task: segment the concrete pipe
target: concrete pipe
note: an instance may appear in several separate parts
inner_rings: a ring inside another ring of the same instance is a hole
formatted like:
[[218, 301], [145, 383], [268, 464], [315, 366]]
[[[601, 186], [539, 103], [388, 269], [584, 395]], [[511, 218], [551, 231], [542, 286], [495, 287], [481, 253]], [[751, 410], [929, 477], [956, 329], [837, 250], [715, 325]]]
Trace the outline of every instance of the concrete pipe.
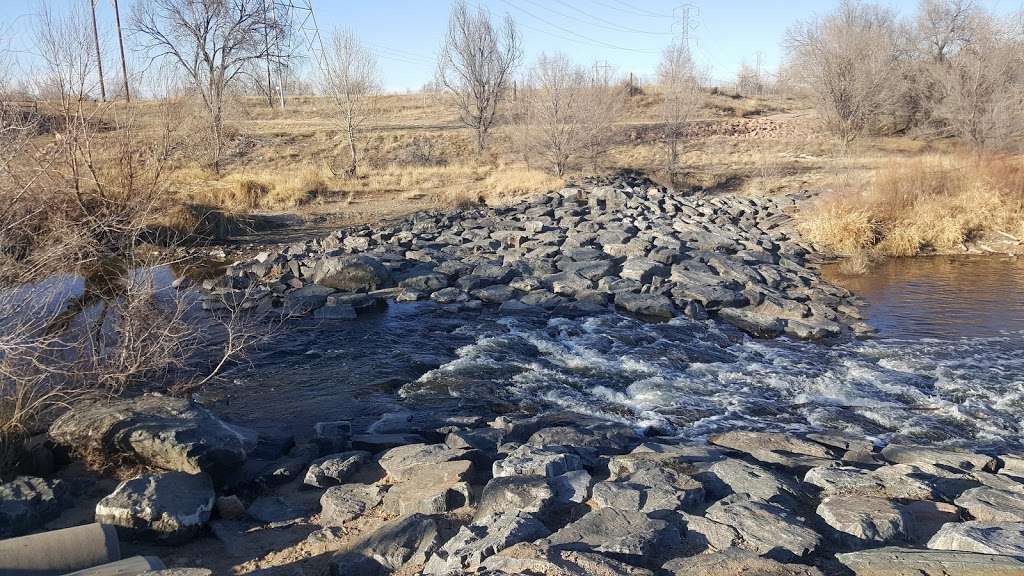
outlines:
[[159, 558], [148, 556], [135, 556], [129, 558], [114, 562], [77, 571], [66, 575], [67, 576], [137, 576], [146, 572], [165, 569], [166, 567]]
[[0, 540], [0, 576], [55, 576], [120, 560], [120, 548], [115, 527], [96, 523], [4, 540]]

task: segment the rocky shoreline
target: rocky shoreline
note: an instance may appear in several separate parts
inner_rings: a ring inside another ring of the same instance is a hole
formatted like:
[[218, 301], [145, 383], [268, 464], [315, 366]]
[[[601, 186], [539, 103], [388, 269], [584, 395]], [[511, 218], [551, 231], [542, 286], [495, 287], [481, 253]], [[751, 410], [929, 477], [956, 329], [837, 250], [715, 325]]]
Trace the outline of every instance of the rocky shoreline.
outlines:
[[[157, 545], [154, 553], [172, 556], [212, 537], [236, 562], [255, 530], [266, 535], [254, 566], [273, 568], [284, 557], [297, 563], [281, 573], [384, 574], [720, 575], [749, 574], [789, 576], [909, 574], [935, 576], [1024, 573], [1024, 455], [991, 455], [925, 446], [891, 444], [883, 447], [836, 430], [799, 435], [732, 431], [697, 442], [648, 436], [631, 427], [570, 413], [425, 418], [391, 413], [366, 430], [353, 431], [348, 422], [320, 422], [307, 441], [264, 437], [221, 421], [204, 407], [185, 400], [148, 395], [111, 404], [77, 408], [56, 421], [50, 434], [57, 448], [147, 469], [145, 473], [124, 481], [95, 505], [95, 521], [115, 525], [123, 541]], [[29, 532], [58, 516], [72, 497], [62, 481], [23, 477], [0, 487], [6, 531]], [[218, 569], [192, 555], [194, 565]]]
[[608, 179], [594, 179], [506, 208], [479, 208], [447, 213], [418, 213], [391, 225], [338, 231], [321, 240], [282, 246], [228, 267], [225, 277], [204, 281], [205, 306], [212, 310], [238, 304], [264, 312], [331, 320], [349, 320], [389, 299], [404, 302], [430, 299], [455, 313], [495, 307], [503, 314], [591, 315], [615, 310], [653, 320], [664, 320], [683, 315], [700, 320], [712, 315], [756, 337], [774, 337], [784, 334], [800, 339], [825, 340], [868, 334], [872, 329], [860, 319], [855, 298], [846, 290], [823, 281], [818, 275], [813, 248], [800, 241], [789, 213], [797, 201], [792, 198], [751, 198], [735, 196], [699, 198], [677, 195], [639, 176], [627, 174]]

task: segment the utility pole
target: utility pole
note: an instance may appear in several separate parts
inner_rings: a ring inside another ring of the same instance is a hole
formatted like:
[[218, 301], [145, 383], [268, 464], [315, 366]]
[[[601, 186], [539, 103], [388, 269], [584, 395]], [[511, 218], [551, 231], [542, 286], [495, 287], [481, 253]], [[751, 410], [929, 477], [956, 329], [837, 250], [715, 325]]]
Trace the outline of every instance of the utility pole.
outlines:
[[263, 0], [262, 5], [264, 20], [263, 28], [266, 56], [267, 94], [268, 104], [272, 110], [274, 97], [272, 79], [272, 53], [270, 45], [268, 28], [270, 23], [270, 14], [268, 8], [267, 0]]
[[96, 13], [96, 0], [90, 0], [92, 20], [92, 24], [94, 36], [95, 48], [97, 60], [99, 81], [101, 94], [101, 101], [106, 102], [106, 94], [103, 69], [102, 57], [98, 32]]
[[755, 53], [756, 84], [757, 96], [763, 96], [763, 87], [764, 83], [762, 79], [762, 65], [764, 54], [761, 50]]
[[113, 4], [119, 45], [123, 80], [123, 85], [126, 102], [131, 102], [126, 62], [121, 24], [119, 10], [118, 0], [113, 0]]

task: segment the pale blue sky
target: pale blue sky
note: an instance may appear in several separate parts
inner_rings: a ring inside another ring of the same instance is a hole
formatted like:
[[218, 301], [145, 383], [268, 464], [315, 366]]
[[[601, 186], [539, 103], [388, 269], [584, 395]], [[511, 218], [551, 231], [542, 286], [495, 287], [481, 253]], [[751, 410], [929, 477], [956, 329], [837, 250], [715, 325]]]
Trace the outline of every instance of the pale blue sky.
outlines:
[[[540, 53], [560, 51], [582, 63], [605, 61], [622, 73], [632, 72], [646, 78], [654, 73], [661, 50], [681, 32], [679, 2], [669, 0], [477, 0], [496, 15], [511, 14], [521, 30], [528, 62]], [[325, 33], [336, 27], [350, 27], [378, 52], [386, 87], [390, 90], [417, 89], [433, 75], [435, 52], [443, 34], [450, 3], [446, 0], [380, 0], [374, 1], [312, 0], [320, 27]], [[743, 60], [752, 62], [759, 51], [767, 69], [774, 69], [782, 56], [781, 42], [787, 28], [795, 21], [832, 8], [837, 0], [691, 0], [691, 38], [695, 56], [714, 81], [729, 81]], [[0, 0], [0, 30], [6, 30], [16, 47], [26, 49], [26, 35], [31, 15], [42, 0]], [[1021, 0], [981, 0], [997, 12], [1007, 13], [1021, 8]], [[914, 10], [918, 0], [882, 0], [906, 15]], [[99, 0], [101, 26], [113, 26], [109, 0]], [[78, 2], [86, 6], [89, 0], [44, 0], [58, 9]], [[135, 0], [121, 0], [123, 17]]]

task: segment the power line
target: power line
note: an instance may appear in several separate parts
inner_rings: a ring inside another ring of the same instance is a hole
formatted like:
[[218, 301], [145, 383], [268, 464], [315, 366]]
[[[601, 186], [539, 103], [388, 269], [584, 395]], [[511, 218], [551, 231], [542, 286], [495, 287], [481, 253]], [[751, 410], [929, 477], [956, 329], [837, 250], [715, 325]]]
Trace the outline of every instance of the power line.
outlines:
[[[593, 20], [604, 23], [605, 24], [591, 24], [591, 25], [610, 30], [620, 32], [654, 35], [660, 36], [672, 35], [672, 32], [661, 32], [637, 29], [619, 25], [613, 22], [597, 16], [588, 13], [562, 0], [555, 0], [556, 2], [576, 11]], [[560, 16], [571, 19], [575, 17], [553, 9], [537, 2], [533, 0], [526, 0], [526, 1], [549, 11]]]
[[584, 42], [595, 46], [624, 51], [649, 54], [656, 53], [656, 51], [623, 47], [597, 40], [575, 32], [571, 30], [549, 21], [521, 7], [511, 3], [509, 0], [500, 0], [504, 3], [512, 7], [545, 24], [572, 36], [580, 38]]
[[594, 3], [618, 11], [644, 17], [653, 18], [672, 18], [672, 14], [665, 14], [652, 11], [637, 7], [620, 1], [615, 1], [619, 6], [600, 0], [590, 0]]

